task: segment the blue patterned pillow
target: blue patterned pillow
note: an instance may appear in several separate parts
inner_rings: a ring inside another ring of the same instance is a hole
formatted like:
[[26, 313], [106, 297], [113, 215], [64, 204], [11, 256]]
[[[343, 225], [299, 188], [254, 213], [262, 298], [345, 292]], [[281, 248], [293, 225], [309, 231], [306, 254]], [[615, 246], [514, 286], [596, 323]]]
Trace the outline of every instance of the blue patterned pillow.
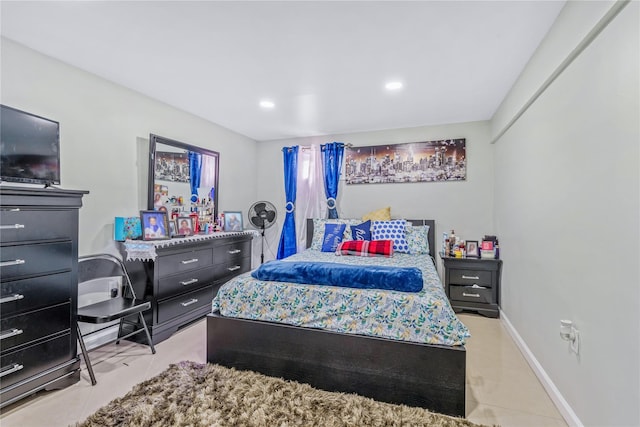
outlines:
[[406, 238], [408, 245], [410, 254], [429, 254], [430, 252], [428, 236], [430, 226], [413, 226], [407, 223], [406, 228]]
[[313, 220], [313, 231], [312, 242], [309, 249], [321, 251], [325, 229], [325, 224], [346, 224], [346, 228], [343, 237], [343, 241], [352, 240], [352, 236], [350, 228], [351, 225], [359, 224], [362, 221], [358, 219], [337, 219], [315, 218]]
[[393, 240], [394, 244], [393, 248], [395, 252], [401, 252], [408, 253], [409, 251], [408, 244], [405, 236], [406, 220], [402, 219], [401, 220], [381, 221], [373, 221], [372, 226], [372, 231], [371, 236], [372, 240]]
[[343, 240], [343, 235], [347, 224], [325, 224], [325, 231], [323, 239], [321, 251], [324, 252], [335, 252], [338, 246]]
[[351, 225], [351, 229], [353, 240], [365, 240], [369, 241], [373, 239], [371, 239], [371, 220], [369, 220], [358, 225]]

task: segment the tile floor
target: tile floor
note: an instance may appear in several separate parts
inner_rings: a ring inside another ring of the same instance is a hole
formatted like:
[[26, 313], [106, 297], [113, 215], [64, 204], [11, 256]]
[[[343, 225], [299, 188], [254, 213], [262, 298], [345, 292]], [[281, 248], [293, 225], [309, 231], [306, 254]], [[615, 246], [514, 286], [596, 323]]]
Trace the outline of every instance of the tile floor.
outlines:
[[[183, 329], [167, 340], [158, 344], [156, 355], [152, 355], [147, 347], [126, 342], [119, 345], [111, 344], [91, 352], [98, 383], [92, 387], [83, 365], [81, 381], [65, 389], [51, 392], [42, 392], [3, 409], [0, 418], [0, 426], [5, 427], [68, 426], [82, 420], [113, 399], [127, 393], [134, 385], [163, 371], [170, 363], [186, 360], [206, 362], [206, 322], [201, 320]], [[468, 420], [487, 425], [553, 427], [567, 425], [499, 320], [470, 314], [461, 314], [460, 318], [469, 328], [473, 336], [467, 343], [467, 394], [466, 411]]]

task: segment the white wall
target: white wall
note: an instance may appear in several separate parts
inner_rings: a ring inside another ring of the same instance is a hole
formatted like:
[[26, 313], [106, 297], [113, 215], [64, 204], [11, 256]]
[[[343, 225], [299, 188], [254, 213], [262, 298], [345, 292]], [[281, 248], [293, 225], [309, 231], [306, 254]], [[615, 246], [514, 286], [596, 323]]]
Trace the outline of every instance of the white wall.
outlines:
[[267, 238], [271, 252], [265, 253], [265, 259], [273, 259], [277, 249], [281, 225], [284, 218], [284, 206], [285, 202], [282, 153], [281, 148], [285, 146], [320, 144], [335, 141], [350, 143], [356, 146], [376, 145], [458, 138], [466, 138], [466, 151], [468, 160], [466, 181], [450, 182], [346, 185], [342, 179], [339, 187], [338, 208], [341, 217], [360, 217], [367, 212], [390, 205], [392, 216], [398, 218], [431, 218], [436, 220], [437, 244], [439, 249], [442, 232], [454, 229], [462, 238], [478, 240], [485, 234], [493, 234], [493, 146], [489, 144], [489, 122], [484, 122], [465, 123], [411, 128], [262, 142], [258, 146], [259, 167], [258, 172], [258, 198], [272, 201], [277, 206], [279, 226], [270, 228]]
[[[592, 426], [639, 426], [640, 377], [639, 256], [640, 131], [639, 2], [633, 2], [622, 11], [495, 145], [495, 227], [501, 243], [501, 254], [504, 259], [502, 309], [578, 418], [574, 422]], [[558, 55], [559, 47], [567, 54], [607, 10], [611, 2], [569, 2], [493, 121], [494, 132], [498, 132], [537, 87], [564, 58]], [[572, 319], [582, 333], [581, 355], [575, 356], [559, 337], [559, 319]]]
[[67, 189], [79, 189], [91, 191], [83, 200], [84, 205], [80, 212], [80, 254], [103, 251], [112, 245], [114, 216], [138, 216], [140, 200], [146, 199], [146, 185], [139, 182], [139, 168], [146, 170], [146, 157], [139, 158], [137, 145], [146, 141], [151, 133], [220, 152], [219, 210], [246, 210], [256, 198], [256, 142], [229, 130], [36, 52], [12, 41], [2, 38], [1, 103], [59, 121], [61, 136], [61, 187]]

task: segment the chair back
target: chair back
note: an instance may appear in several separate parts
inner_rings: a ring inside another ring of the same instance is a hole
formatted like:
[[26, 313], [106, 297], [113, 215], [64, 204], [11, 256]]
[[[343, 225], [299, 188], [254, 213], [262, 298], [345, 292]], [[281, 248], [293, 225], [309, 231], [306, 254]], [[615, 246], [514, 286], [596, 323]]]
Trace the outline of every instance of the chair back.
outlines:
[[94, 280], [104, 278], [122, 278], [122, 285], [125, 287], [126, 293], [123, 289], [123, 296], [127, 296], [135, 299], [136, 297], [134, 290], [124, 264], [121, 260], [114, 256], [109, 254], [96, 254], [79, 257], [78, 270], [78, 282], [80, 287], [84, 283]]

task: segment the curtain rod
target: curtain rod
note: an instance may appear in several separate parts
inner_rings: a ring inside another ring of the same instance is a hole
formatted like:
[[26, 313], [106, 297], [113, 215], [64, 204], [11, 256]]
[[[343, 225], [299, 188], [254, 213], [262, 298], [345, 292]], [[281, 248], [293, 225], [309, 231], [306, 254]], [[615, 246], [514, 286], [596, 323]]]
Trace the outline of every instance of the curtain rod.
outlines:
[[[303, 150], [303, 151], [312, 149], [312, 146], [298, 146], [299, 150]], [[343, 147], [352, 148], [353, 146], [353, 144], [349, 143], [341, 143], [345, 146]], [[283, 147], [283, 151], [285, 149], [290, 152], [291, 150], [292, 152], [293, 147]], [[321, 144], [320, 147], [322, 147], [327, 144]]]

